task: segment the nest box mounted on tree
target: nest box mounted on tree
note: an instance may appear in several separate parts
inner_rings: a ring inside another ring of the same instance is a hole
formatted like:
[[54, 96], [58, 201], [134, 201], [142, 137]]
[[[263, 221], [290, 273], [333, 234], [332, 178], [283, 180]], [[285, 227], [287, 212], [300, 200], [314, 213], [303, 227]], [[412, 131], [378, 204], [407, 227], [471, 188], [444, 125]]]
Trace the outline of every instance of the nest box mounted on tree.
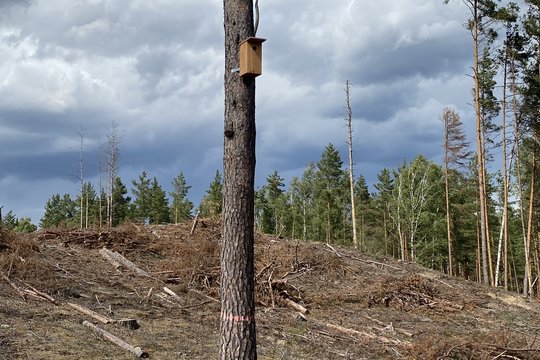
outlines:
[[256, 77], [262, 74], [262, 44], [266, 39], [251, 37], [240, 43], [240, 71], [239, 75], [243, 77]]

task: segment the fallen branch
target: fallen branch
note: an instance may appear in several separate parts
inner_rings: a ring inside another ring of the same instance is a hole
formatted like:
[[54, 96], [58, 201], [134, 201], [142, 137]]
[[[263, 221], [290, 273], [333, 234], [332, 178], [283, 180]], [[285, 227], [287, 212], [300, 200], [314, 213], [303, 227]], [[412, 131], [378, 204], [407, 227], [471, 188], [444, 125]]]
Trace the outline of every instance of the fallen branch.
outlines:
[[307, 314], [309, 311], [308, 309], [301, 305], [295, 302], [288, 298], [285, 298], [284, 300], [287, 305], [293, 309], [303, 314]]
[[396, 328], [391, 324], [387, 324], [377, 319], [371, 317], [367, 315], [364, 315], [365, 318], [376, 323], [377, 324], [384, 327], [384, 329], [393, 328], [394, 331], [401, 334], [409, 337], [413, 337], [415, 335], [403, 329]]
[[5, 275], [2, 272], [2, 277], [6, 280], [19, 296], [25, 301], [26, 301], [26, 298], [24, 292]]
[[174, 292], [168, 288], [167, 287], [163, 287], [164, 292], [171, 296], [176, 300], [180, 302], [182, 301], [182, 298], [180, 297]]
[[[34, 287], [26, 283], [24, 284], [33, 290], [27, 290], [23, 289], [26, 293], [32, 295], [32, 296], [35, 294], [38, 297], [42, 299], [47, 300], [51, 302], [55, 305], [58, 305], [58, 303], [55, 298], [52, 297], [52, 296], [41, 291], [40, 291]], [[33, 295], [32, 292], [34, 293]]]
[[135, 347], [129, 344], [123, 340], [91, 323], [85, 320], [82, 324], [90, 328], [101, 337], [109, 341], [125, 350], [130, 352], [134, 354], [140, 358], [148, 358], [149, 354], [141, 349], [140, 347]]
[[[40, 291], [37, 289], [26, 283], [24, 284], [29, 287], [36, 295], [46, 300], [47, 300], [56, 305], [58, 305], [57, 301], [51, 296], [45, 293]], [[29, 290], [25, 290], [25, 292], [29, 293]]]
[[330, 249], [331, 249], [334, 254], [340, 258], [344, 257], [343, 256], [343, 255], [337, 252], [335, 248], [330, 245], [331, 244], [326, 243], [325, 245]]
[[145, 271], [137, 267], [134, 263], [127, 259], [117, 252], [111, 251], [105, 248], [103, 248], [98, 252], [106, 259], [110, 262], [117, 268], [120, 266], [124, 266], [124, 267], [141, 276], [151, 277], [151, 275]]
[[68, 302], [67, 305], [87, 315], [104, 324], [114, 323], [116, 321], [112, 319], [97, 313], [92, 310], [91, 310], [80, 305]]
[[357, 337], [366, 338], [379, 341], [379, 342], [387, 344], [409, 347], [413, 345], [409, 342], [401, 341], [396, 339], [392, 339], [387, 337], [370, 333], [363, 331], [359, 331], [354, 329], [346, 328], [342, 326], [334, 324], [328, 323], [327, 322], [326, 327], [340, 332], [346, 334]]
[[257, 279], [267, 270], [271, 267], [275, 265], [274, 261], [273, 261], [267, 265], [256, 274], [255, 279]]
[[338, 252], [335, 248], [328, 244], [325, 244], [334, 254], [340, 258], [346, 257], [347, 258], [358, 261], [363, 263], [370, 264], [380, 265], [381, 266], [391, 268], [391, 269], [401, 271], [402, 269], [386, 264], [372, 260], [367, 260], [361, 259], [357, 257], [345, 254], [342, 254]]

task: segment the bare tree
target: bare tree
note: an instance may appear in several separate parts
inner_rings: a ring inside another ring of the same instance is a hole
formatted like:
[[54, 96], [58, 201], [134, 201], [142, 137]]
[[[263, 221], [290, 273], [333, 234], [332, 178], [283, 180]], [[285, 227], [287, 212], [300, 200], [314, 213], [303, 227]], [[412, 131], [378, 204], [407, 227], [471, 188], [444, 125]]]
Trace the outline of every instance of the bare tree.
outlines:
[[84, 134], [82, 126], [78, 133], [79, 134], [80, 146], [79, 153], [80, 157], [79, 162], [79, 169], [80, 191], [80, 229], [83, 229], [84, 225], [84, 172], [83, 174], [84, 167], [83, 148]]
[[349, 152], [349, 176], [351, 199], [351, 213], [353, 232], [353, 243], [355, 248], [358, 248], [358, 243], [356, 225], [356, 211], [355, 206], [354, 183], [353, 158], [353, 152], [352, 143], [353, 139], [352, 120], [352, 112], [350, 104], [350, 83], [347, 79], [345, 93], [346, 91], [346, 111], [347, 115], [346, 117], [348, 132], [348, 141], [347, 141]]
[[117, 124], [113, 120], [111, 131], [107, 136], [108, 142], [107, 150], [106, 154], [107, 158], [108, 182], [107, 206], [108, 224], [109, 228], [113, 226], [113, 198], [114, 186], [118, 171], [119, 143], [119, 139], [118, 128]]
[[98, 149], [98, 172], [99, 176], [98, 181], [98, 188], [99, 195], [98, 193], [99, 198], [98, 205], [99, 206], [98, 213], [98, 219], [100, 229], [103, 224], [103, 196], [104, 192], [103, 183], [103, 178], [104, 166], [103, 162], [104, 150], [100, 139]]
[[455, 274], [455, 266], [451, 226], [450, 196], [449, 185], [449, 172], [452, 167], [460, 167], [464, 165], [464, 161], [470, 154], [463, 129], [463, 124], [458, 113], [449, 108], [444, 108], [441, 119], [444, 127], [444, 164], [446, 207], [447, 231], [448, 253], [449, 264], [448, 271], [451, 276]]
[[224, 0], [225, 60], [225, 76], [224, 80], [225, 100], [224, 133], [224, 172], [223, 195], [224, 200], [222, 226], [221, 268], [220, 294], [221, 298], [220, 345], [220, 360], [239, 359], [256, 359], [256, 338], [255, 315], [254, 282], [254, 198], [255, 152], [256, 133], [255, 128], [255, 76], [241, 76], [233, 70], [240, 64], [239, 43], [255, 35], [252, 0]]

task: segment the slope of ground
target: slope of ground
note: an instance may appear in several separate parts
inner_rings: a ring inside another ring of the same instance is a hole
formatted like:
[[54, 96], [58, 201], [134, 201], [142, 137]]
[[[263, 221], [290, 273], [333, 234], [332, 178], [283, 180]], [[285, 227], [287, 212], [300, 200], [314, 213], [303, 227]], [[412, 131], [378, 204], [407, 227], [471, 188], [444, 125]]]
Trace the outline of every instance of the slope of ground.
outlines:
[[[0, 281], [0, 359], [132, 359], [135, 355], [97, 336], [83, 321], [89, 321], [129, 343], [143, 349], [153, 359], [217, 359], [219, 336], [219, 257], [220, 225], [204, 219], [191, 235], [190, 224], [159, 226], [127, 225], [118, 229], [98, 231], [44, 231], [24, 237], [0, 232], [0, 270], [4, 276]], [[396, 262], [390, 259], [374, 259], [350, 249], [256, 235], [256, 256], [258, 355], [262, 359], [540, 359], [540, 304], [510, 293], [454, 278], [449, 278], [411, 263]], [[79, 305], [113, 319], [135, 318], [140, 327], [134, 331], [115, 323], [103, 324], [71, 307], [68, 303]], [[116, 268], [99, 253], [103, 247], [120, 253], [151, 276], [138, 275], [124, 267]], [[51, 295], [57, 304], [43, 298], [40, 293]], [[307, 313], [299, 312], [295, 305], [306, 307]]]

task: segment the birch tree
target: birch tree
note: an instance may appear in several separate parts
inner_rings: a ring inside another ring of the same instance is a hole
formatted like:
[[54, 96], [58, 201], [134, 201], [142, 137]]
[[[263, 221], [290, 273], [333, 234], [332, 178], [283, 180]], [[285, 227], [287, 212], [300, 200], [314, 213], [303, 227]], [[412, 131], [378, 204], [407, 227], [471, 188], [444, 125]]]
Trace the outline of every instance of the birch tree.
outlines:
[[406, 261], [408, 260], [415, 261], [416, 255], [416, 236], [419, 229], [421, 215], [424, 210], [432, 184], [428, 181], [429, 165], [428, 161], [422, 156], [418, 156], [410, 165], [404, 164], [399, 170], [395, 177], [395, 185], [393, 190], [392, 209], [390, 215], [396, 227], [399, 240], [400, 254], [401, 260]]

